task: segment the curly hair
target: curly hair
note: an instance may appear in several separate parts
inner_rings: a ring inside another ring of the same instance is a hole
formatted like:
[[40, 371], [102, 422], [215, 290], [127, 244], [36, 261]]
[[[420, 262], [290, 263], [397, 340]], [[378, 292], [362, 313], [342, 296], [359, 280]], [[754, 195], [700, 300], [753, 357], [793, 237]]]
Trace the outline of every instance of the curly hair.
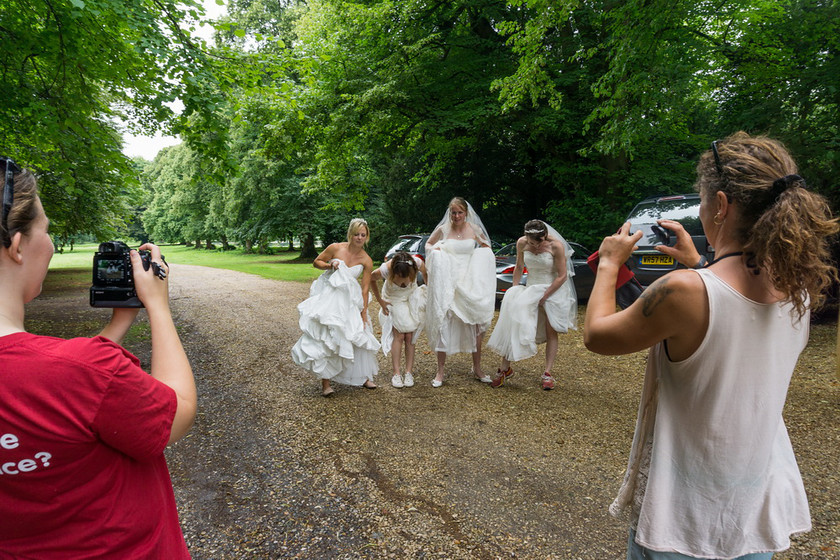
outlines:
[[414, 258], [409, 253], [402, 251], [398, 251], [392, 258], [390, 267], [392, 277], [396, 276], [409, 278], [410, 281], [415, 281], [418, 271]]
[[[20, 232], [27, 235], [38, 215], [38, 208], [36, 202], [38, 198], [37, 183], [35, 175], [27, 169], [23, 169], [13, 175], [14, 187], [14, 198], [12, 206], [8, 214], [5, 224], [0, 225], [0, 239], [5, 247], [9, 247], [15, 233]], [[5, 177], [5, 162], [2, 162], [2, 176]]]
[[804, 180], [797, 173], [796, 163], [782, 143], [765, 136], [751, 136], [744, 132], [738, 132], [723, 140], [715, 142], [712, 149], [703, 154], [698, 162], [696, 188], [702, 195], [721, 191], [738, 206], [742, 219], [735, 232], [751, 265], [755, 265], [757, 271], [768, 274], [773, 286], [784, 295], [784, 300], [792, 303], [801, 318], [809, 307], [818, 308], [825, 300], [824, 290], [837, 278], [837, 270], [831, 263], [829, 240], [840, 228], [825, 198], [807, 189]]

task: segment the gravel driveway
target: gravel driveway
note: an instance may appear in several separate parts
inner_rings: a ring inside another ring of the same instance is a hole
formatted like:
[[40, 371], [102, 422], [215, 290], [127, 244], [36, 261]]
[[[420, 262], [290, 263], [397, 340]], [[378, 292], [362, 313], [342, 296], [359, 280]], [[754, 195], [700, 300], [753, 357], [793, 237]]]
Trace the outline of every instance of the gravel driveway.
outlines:
[[[308, 285], [273, 281], [246, 274], [194, 266], [172, 266], [172, 306], [198, 381], [200, 414], [190, 435], [167, 451], [185, 536], [195, 559], [334, 558], [560, 559], [615, 560], [623, 558], [626, 529], [606, 513], [622, 476], [631, 440], [646, 353], [620, 357], [600, 357], [584, 349], [580, 332], [562, 335], [555, 373], [559, 388], [548, 393], [538, 388], [543, 356], [515, 364], [516, 376], [504, 387], [494, 390], [470, 378], [468, 354], [448, 359], [446, 385], [433, 390], [434, 357], [422, 336], [418, 348], [415, 388], [390, 388], [390, 360], [380, 355], [379, 390], [338, 386], [332, 399], [321, 398], [319, 382], [291, 362], [289, 350], [298, 336], [296, 305], [308, 295]], [[795, 540], [793, 548], [776, 559], [840, 559], [840, 385], [834, 375], [835, 323], [816, 324], [792, 384], [785, 415], [810, 498], [814, 531]], [[28, 309], [30, 331], [65, 336], [96, 333], [106, 312], [86, 308], [86, 288], [61, 286], [59, 276]], [[149, 342], [141, 327], [125, 344], [149, 366]], [[482, 359], [485, 370], [496, 371], [498, 357], [488, 351]]]

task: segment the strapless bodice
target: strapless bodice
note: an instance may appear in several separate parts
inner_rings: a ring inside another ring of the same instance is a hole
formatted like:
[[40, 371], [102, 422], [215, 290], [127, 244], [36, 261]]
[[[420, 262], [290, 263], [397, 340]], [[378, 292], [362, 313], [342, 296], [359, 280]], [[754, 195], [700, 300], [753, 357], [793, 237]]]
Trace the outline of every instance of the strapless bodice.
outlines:
[[524, 264], [528, 271], [526, 283], [530, 285], [541, 284], [548, 284], [552, 282], [556, 276], [556, 271], [554, 265], [554, 259], [552, 253], [548, 252], [538, 253], [534, 253], [526, 250], [523, 253]]

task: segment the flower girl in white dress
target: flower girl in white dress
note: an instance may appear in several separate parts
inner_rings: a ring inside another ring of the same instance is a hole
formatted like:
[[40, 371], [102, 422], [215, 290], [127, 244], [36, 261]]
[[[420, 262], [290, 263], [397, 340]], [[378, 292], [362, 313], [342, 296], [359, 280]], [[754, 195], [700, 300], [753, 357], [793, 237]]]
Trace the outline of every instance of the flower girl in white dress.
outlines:
[[368, 314], [368, 293], [373, 264], [364, 247], [369, 238], [369, 228], [365, 220], [357, 218], [350, 222], [347, 235], [348, 241], [329, 245], [315, 260], [313, 266], [326, 271], [314, 281], [310, 289], [310, 297], [298, 305], [302, 335], [290, 352], [295, 363], [316, 375], [322, 381], [322, 395], [326, 397], [333, 394], [332, 381], [374, 389], [373, 379], [378, 371], [377, 353], [380, 346], [373, 332]]
[[[425, 319], [426, 297], [426, 285], [418, 286], [417, 281], [418, 273], [426, 273], [424, 261], [405, 252], [399, 252], [372, 272], [371, 287], [373, 293], [380, 305], [379, 319], [382, 330], [381, 345], [385, 355], [391, 352], [393, 371], [391, 383], [395, 388], [410, 387], [414, 385], [413, 370], [416, 340], [422, 329]], [[400, 362], [403, 343], [405, 347], [405, 375], [401, 375]], [[381, 296], [377, 283], [380, 278], [384, 280]]]
[[[494, 388], [503, 385], [506, 379], [514, 375], [510, 363], [536, 356], [538, 344], [546, 343], [545, 369], [541, 379], [543, 389], [550, 390], [554, 388], [554, 379], [551, 372], [558, 348], [558, 333], [565, 333], [569, 329], [576, 329], [577, 299], [572, 278], [574, 271], [571, 261], [573, 250], [558, 232], [540, 220], [531, 220], [525, 226], [525, 234], [516, 241], [517, 257], [513, 277], [513, 286], [505, 293], [496, 325], [488, 342], [488, 346], [502, 356], [501, 366], [491, 384]], [[528, 272], [525, 287], [519, 284], [525, 268]]]

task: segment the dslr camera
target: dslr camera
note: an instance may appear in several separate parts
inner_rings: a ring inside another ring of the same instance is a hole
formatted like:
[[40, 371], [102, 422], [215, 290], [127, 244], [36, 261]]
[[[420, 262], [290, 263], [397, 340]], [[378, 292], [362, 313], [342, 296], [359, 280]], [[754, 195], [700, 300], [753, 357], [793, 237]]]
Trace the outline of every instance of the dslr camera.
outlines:
[[[130, 258], [130, 249], [124, 242], [118, 241], [101, 242], [93, 259], [92, 281], [93, 285], [90, 289], [90, 305], [94, 307], [115, 308], [140, 308], [145, 307], [138, 297], [135, 290], [132, 266]], [[148, 270], [151, 265], [151, 255], [149, 251], [139, 251], [144, 269]]]

